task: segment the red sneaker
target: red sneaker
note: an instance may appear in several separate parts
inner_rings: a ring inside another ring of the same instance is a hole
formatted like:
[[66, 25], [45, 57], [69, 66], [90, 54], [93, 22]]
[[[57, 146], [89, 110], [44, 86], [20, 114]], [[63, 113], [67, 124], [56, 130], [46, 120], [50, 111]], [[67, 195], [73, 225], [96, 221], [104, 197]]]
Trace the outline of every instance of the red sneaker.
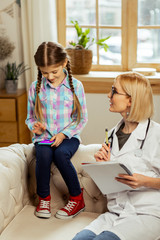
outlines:
[[74, 217], [78, 214], [85, 209], [85, 205], [83, 197], [83, 192], [81, 192], [81, 194], [77, 196], [74, 197], [72, 196], [71, 195], [67, 205], [63, 208], [58, 211], [57, 212], [55, 216], [60, 219], [69, 219]]
[[51, 216], [50, 203], [51, 197], [50, 195], [45, 198], [43, 198], [39, 197], [39, 203], [36, 209], [35, 214], [37, 217], [44, 218], [50, 218]]

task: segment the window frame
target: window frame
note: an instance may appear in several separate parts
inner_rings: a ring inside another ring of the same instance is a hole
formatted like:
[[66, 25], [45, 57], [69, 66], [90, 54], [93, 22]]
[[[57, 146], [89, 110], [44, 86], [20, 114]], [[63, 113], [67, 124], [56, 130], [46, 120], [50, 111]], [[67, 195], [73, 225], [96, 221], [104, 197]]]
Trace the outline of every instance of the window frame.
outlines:
[[[122, 53], [121, 65], [92, 65], [92, 67], [91, 71], [129, 71], [133, 69], [131, 68], [141, 67], [145, 67], [156, 68], [157, 71], [160, 71], [160, 64], [158, 63], [138, 63], [137, 60], [137, 30], [146, 28], [147, 29], [153, 28], [154, 29], [160, 29], [160, 26], [137, 26], [138, 6], [138, 0], [122, 0], [122, 15], [121, 13], [122, 18], [121, 27], [111, 26], [107, 26], [107, 28], [117, 29], [121, 29], [122, 33], [122, 38], [121, 55]], [[57, 15], [58, 37], [58, 42], [60, 42], [65, 48], [66, 46], [66, 30], [65, 32], [66, 27], [71, 27], [71, 24], [70, 26], [66, 25], [66, 1], [64, 0], [56, 0], [57, 2]], [[81, 27], [85, 27], [87, 26], [81, 25]], [[98, 18], [97, 14], [96, 17]], [[104, 27], [99, 27], [102, 28]]]

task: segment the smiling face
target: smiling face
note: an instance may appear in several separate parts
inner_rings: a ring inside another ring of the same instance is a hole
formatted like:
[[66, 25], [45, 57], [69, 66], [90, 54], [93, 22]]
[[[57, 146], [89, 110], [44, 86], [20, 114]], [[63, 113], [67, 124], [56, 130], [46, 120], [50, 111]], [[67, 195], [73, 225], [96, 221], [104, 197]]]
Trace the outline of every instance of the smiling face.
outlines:
[[63, 72], [63, 68], [64, 68], [66, 64], [64, 62], [64, 64], [59, 66], [55, 65], [48, 66], [44, 67], [39, 67], [40, 70], [43, 76], [49, 80], [53, 86], [57, 86], [62, 82], [65, 77], [65, 73]]
[[126, 117], [128, 112], [130, 111], [131, 103], [131, 97], [130, 97], [126, 94], [122, 88], [118, 79], [117, 78], [113, 85], [112, 91], [108, 94], [108, 96], [110, 99], [110, 106], [109, 110], [112, 112], [116, 112], [121, 114], [124, 117]]

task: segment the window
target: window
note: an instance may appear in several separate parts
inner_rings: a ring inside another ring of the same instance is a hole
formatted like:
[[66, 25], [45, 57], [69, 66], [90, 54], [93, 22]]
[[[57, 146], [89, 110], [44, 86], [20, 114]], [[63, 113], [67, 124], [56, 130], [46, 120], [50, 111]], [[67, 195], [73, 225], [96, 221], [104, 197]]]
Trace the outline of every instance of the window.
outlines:
[[106, 71], [123, 71], [130, 70], [135, 67], [153, 67], [160, 71], [160, 0], [156, 0], [152, 1], [148, 0], [91, 0], [57, 0], [58, 24], [58, 40], [63, 46], [67, 47], [70, 40], [74, 40], [75, 36], [75, 30], [71, 21], [77, 20], [83, 29], [90, 28], [90, 35], [96, 39], [100, 39], [108, 36], [112, 36], [106, 42], [109, 46], [109, 50], [106, 52], [97, 45], [95, 44], [90, 47], [93, 51], [93, 65], [92, 70]]

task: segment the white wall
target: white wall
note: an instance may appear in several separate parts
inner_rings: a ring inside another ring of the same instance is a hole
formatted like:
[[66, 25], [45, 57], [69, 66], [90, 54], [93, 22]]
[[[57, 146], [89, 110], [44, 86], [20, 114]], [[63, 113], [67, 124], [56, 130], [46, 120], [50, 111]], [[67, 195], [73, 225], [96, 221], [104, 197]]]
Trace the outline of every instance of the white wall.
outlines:
[[[14, 52], [13, 50], [12, 56], [0, 62], [1, 67], [5, 66], [7, 62], [16, 62], [17, 65], [23, 61], [22, 41], [21, 38], [21, 22], [20, 9], [18, 4], [12, 0], [0, 0], [0, 34], [2, 34], [2, 33], [7, 37], [10, 42], [14, 43], [15, 47]], [[18, 88], [25, 88], [25, 81], [23, 73], [19, 78], [18, 84]], [[4, 86], [4, 77], [2, 73], [0, 76], [0, 89], [5, 87]], [[25, 65], [27, 64], [26, 62]]]
[[[109, 112], [109, 100], [107, 96], [107, 94], [86, 94], [86, 98], [88, 111], [88, 118], [89, 118], [88, 122], [81, 135], [82, 141], [83, 144], [100, 143], [104, 142], [105, 136], [105, 128], [112, 129], [110, 128], [114, 127], [117, 122], [121, 119], [121, 115], [117, 113], [115, 113]], [[154, 99], [155, 113], [154, 112], [153, 120], [158, 121], [156, 122], [160, 123], [160, 95], [154, 95]]]

